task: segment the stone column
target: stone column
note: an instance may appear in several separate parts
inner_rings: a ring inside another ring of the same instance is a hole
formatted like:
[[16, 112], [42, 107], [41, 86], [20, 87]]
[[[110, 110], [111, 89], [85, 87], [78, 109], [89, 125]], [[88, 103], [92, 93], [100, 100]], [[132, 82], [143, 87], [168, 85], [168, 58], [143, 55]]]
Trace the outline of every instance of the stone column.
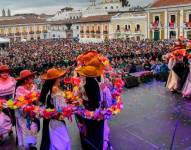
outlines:
[[165, 19], [164, 23], [163, 28], [164, 26], [164, 39], [168, 39], [168, 30], [169, 26], [168, 21], [168, 10], [165, 10], [164, 21]]
[[147, 25], [148, 23], [147, 28], [147, 38], [150, 39], [151, 38], [150, 35], [150, 21], [151, 23], [150, 16], [150, 12], [148, 12], [147, 17]]
[[184, 30], [184, 12], [182, 8], [180, 11], [180, 28], [179, 26], [180, 32], [180, 36], [183, 36], [184, 35], [183, 31], [184, 32], [183, 28]]

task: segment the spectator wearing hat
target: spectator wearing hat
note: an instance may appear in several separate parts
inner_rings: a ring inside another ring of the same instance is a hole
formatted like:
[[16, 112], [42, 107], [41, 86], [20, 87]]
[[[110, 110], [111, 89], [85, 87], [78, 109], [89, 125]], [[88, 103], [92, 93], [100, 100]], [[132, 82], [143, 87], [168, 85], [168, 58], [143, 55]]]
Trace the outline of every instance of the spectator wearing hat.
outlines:
[[[20, 109], [19, 109], [15, 111], [16, 121], [16, 130], [18, 143], [18, 146], [22, 147], [26, 149], [36, 149], [35, 145], [37, 144], [37, 134], [40, 127], [40, 123], [39, 120], [35, 119], [34, 121], [29, 120], [32, 123], [28, 124], [29, 119], [25, 113]], [[16, 99], [21, 96], [25, 96], [33, 92], [37, 91], [37, 87], [36, 86], [34, 83], [34, 77], [36, 73], [37, 72], [32, 72], [29, 70], [24, 70], [20, 72], [20, 75], [17, 79], [16, 77], [17, 83], [16, 88], [15, 99]]]
[[[41, 103], [47, 107], [45, 108], [54, 108], [59, 111], [66, 107], [67, 105], [66, 101], [64, 97], [65, 95], [63, 91], [61, 89], [61, 85], [60, 83], [63, 76], [65, 75], [66, 71], [59, 69], [52, 68], [47, 71], [48, 72], [44, 74], [40, 77], [46, 82], [44, 82], [41, 93], [40, 98]], [[43, 128], [41, 145], [40, 149], [43, 150], [70, 150], [71, 148], [71, 141], [66, 125], [65, 121], [61, 121], [53, 119], [45, 119], [44, 117], [43, 124]]]
[[[9, 73], [10, 71], [9, 67], [6, 65], [1, 65], [0, 68], [0, 99], [3, 99], [8, 100], [14, 97], [15, 88], [16, 84], [16, 80], [12, 77], [11, 77]], [[12, 132], [12, 125], [15, 125], [15, 122], [14, 111], [7, 108], [2, 110], [4, 111], [2, 112], [0, 112], [0, 141], [2, 138], [3, 134], [7, 133], [11, 134]]]

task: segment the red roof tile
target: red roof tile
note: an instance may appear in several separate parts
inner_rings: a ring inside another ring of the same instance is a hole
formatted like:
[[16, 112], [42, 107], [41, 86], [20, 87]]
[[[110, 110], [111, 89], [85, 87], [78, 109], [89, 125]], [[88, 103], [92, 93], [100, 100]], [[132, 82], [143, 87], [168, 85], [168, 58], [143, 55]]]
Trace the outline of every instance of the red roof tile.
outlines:
[[114, 14], [110, 15], [106, 15], [92, 16], [80, 18], [77, 22], [80, 23], [84, 23], [99, 22], [110, 22], [111, 18], [113, 15]]
[[44, 19], [30, 18], [27, 18], [23, 19], [18, 19], [4, 20], [0, 20], [0, 26], [5, 25], [13, 25], [24, 24], [22, 25], [26, 24], [30, 24], [41, 23], [46, 23], [46, 20]]
[[158, 0], [155, 2], [150, 6], [151, 8], [156, 7], [171, 6], [180, 5], [191, 4], [191, 0]]

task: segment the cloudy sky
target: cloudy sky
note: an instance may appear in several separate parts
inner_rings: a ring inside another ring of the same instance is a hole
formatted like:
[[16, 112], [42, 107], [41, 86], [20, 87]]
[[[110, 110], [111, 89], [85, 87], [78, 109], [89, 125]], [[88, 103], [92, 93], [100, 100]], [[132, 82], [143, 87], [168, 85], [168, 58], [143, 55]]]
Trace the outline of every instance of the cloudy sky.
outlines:
[[[84, 8], [89, 5], [89, 0], [0, 0], [0, 10], [5, 9], [11, 9], [12, 14], [21, 13], [44, 13], [53, 14], [58, 10], [59, 10], [64, 7], [69, 6], [79, 9], [80, 8]], [[129, 0], [132, 6], [133, 5], [147, 5], [148, 3], [154, 1], [152, 0]], [[97, 0], [98, 2], [102, 0]]]

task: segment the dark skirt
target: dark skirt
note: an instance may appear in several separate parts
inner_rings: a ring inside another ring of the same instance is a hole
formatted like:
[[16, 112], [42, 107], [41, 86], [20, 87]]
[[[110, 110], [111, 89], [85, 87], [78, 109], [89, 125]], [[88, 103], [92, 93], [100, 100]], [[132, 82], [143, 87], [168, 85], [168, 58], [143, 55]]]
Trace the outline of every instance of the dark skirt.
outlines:
[[49, 150], [50, 142], [49, 129], [49, 125], [50, 119], [43, 119], [43, 125], [42, 138], [41, 143], [40, 150]]
[[183, 73], [180, 83], [179, 91], [180, 89], [181, 91], [187, 79], [189, 72], [190, 72], [189, 67], [185, 67]]
[[104, 132], [104, 120], [100, 121], [85, 119], [78, 116], [77, 117], [78, 121], [85, 126], [86, 131], [85, 133], [80, 131], [80, 135], [82, 148], [84, 150], [103, 150], [103, 146]]

